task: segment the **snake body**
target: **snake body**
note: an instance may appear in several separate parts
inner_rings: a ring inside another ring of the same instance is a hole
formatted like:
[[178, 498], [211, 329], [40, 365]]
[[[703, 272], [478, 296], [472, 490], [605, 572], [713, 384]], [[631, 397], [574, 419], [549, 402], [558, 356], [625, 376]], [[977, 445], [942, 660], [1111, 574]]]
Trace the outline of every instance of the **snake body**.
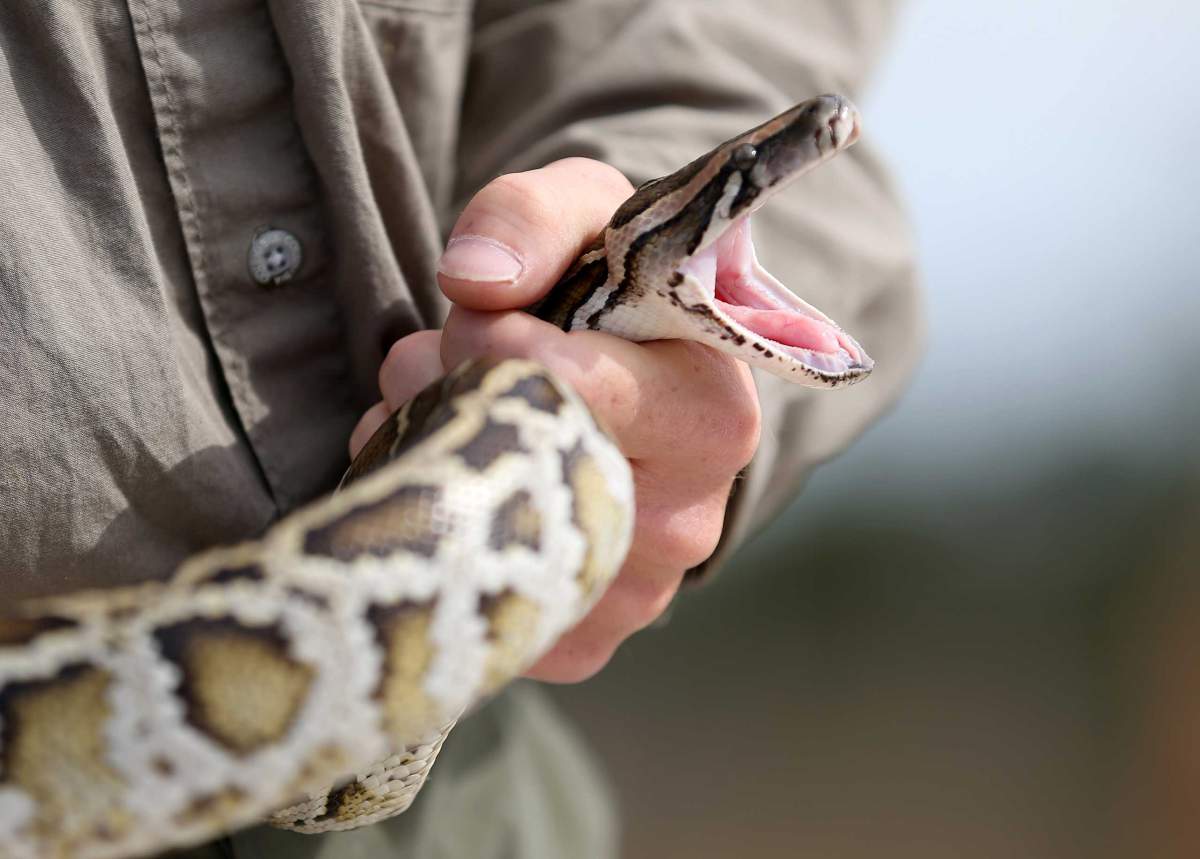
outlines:
[[[463, 365], [395, 412], [355, 459], [340, 490], [283, 518], [258, 539], [194, 555], [162, 583], [69, 595], [17, 606], [0, 619], [0, 858], [138, 856], [194, 843], [263, 819], [304, 831], [348, 828], [399, 813], [412, 801], [455, 718], [517, 676], [587, 612], [619, 569], [632, 537], [633, 489], [628, 464], [576, 394], [535, 363], [482, 360]], [[641, 186], [533, 313], [567, 330], [594, 329], [634, 340], [681, 338], [702, 342], [805, 385], [832, 388], [866, 376], [872, 363], [856, 342], [760, 268], [749, 242], [748, 215], [790, 180], [855, 141], [858, 115], [845, 99], [822, 95], [721, 145], [675, 173]]]

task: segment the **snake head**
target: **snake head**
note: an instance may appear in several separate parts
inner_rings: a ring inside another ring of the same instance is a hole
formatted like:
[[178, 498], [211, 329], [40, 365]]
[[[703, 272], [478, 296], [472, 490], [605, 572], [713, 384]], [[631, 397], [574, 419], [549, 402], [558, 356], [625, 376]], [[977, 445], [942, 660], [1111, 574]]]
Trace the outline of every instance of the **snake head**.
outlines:
[[714, 208], [709, 226], [697, 250], [702, 249], [722, 234], [729, 225], [749, 215], [795, 179], [857, 141], [860, 133], [859, 113], [850, 101], [839, 95], [823, 95], [805, 102], [724, 143], [707, 157], [717, 163], [723, 163], [723, 192]]
[[800, 299], [759, 264], [751, 240], [749, 220], [754, 211], [800, 176], [855, 142], [859, 135], [859, 112], [842, 96], [824, 95], [803, 103], [726, 142], [672, 174], [644, 183], [615, 213], [605, 231], [542, 302], [529, 310], [566, 330], [590, 329], [605, 331], [631, 340], [676, 339], [698, 341], [794, 382], [811, 387], [828, 388], [856, 382], [870, 373], [874, 364], [861, 345], [822, 312]]
[[822, 312], [801, 299], [763, 268], [757, 258], [750, 233], [750, 215], [799, 176], [856, 142], [860, 134], [859, 113], [849, 101], [839, 96], [827, 95], [810, 100], [723, 144], [711, 156], [725, 165], [713, 178], [715, 199], [702, 238], [677, 266], [671, 300], [680, 308], [705, 319], [706, 342], [784, 378], [813, 387], [834, 387], [863, 379], [875, 365], [859, 343]]

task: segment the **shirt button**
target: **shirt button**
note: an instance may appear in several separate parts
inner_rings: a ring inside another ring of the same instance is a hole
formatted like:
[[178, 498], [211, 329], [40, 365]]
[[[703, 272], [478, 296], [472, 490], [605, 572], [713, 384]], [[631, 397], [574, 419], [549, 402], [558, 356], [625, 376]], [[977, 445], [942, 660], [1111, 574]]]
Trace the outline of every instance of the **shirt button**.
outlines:
[[251, 243], [248, 258], [249, 270], [254, 280], [261, 285], [278, 285], [290, 280], [303, 263], [303, 254], [300, 242], [293, 234], [283, 229], [271, 228], [264, 228], [254, 235]]

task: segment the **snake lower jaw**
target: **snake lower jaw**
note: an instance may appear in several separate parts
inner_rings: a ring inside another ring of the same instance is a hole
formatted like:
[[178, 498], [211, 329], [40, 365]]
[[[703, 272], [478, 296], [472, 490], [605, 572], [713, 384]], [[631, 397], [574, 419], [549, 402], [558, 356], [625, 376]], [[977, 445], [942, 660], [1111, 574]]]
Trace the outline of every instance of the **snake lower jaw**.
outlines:
[[[759, 264], [750, 233], [749, 217], [743, 217], [731, 225], [718, 240], [688, 259], [678, 270], [683, 279], [681, 285], [697, 293], [705, 312], [711, 313], [724, 330], [720, 343], [734, 343], [741, 358], [772, 373], [812, 387], [833, 387], [857, 381], [869, 374], [875, 363], [860, 344], [825, 314], [798, 297]], [[683, 302], [696, 309], [693, 302]], [[747, 343], [753, 354], [747, 353]]]

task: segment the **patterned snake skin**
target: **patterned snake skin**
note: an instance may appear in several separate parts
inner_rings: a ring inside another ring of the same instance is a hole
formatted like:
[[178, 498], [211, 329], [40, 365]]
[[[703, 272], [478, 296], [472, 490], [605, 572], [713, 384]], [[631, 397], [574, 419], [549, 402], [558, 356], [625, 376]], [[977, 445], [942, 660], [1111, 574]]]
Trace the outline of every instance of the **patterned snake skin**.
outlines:
[[[479, 361], [463, 365], [395, 412], [355, 459], [340, 490], [285, 517], [256, 540], [194, 555], [163, 583], [75, 594], [13, 607], [0, 620], [0, 859], [134, 856], [192, 844], [263, 819], [304, 832], [350, 828], [403, 812], [419, 789], [453, 721], [528, 667], [588, 611], [620, 568], [632, 536], [633, 490], [628, 464], [575, 393], [530, 361]], [[759, 266], [750, 243], [748, 216], [786, 183], [857, 139], [858, 115], [845, 99], [823, 95], [721, 145], [674, 174], [641, 186], [534, 313], [566, 330], [599, 329], [634, 341], [686, 337], [811, 387], [832, 387], [866, 377], [873, 365], [861, 347], [821, 313], [798, 299]]]

